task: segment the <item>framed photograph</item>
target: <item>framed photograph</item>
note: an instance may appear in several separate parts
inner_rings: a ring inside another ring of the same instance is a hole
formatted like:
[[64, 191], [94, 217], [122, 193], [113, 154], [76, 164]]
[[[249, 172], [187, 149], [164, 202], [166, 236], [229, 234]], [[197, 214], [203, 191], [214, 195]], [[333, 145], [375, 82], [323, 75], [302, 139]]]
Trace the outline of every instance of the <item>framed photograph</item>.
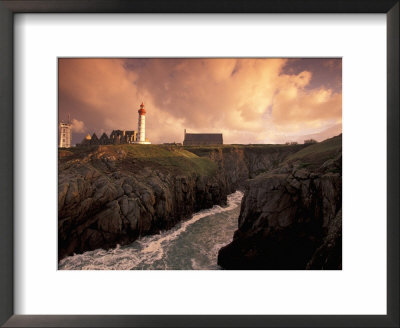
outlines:
[[398, 327], [399, 189], [399, 46], [399, 1], [288, 1], [208, 3], [113, 1], [0, 1], [2, 142], [1, 171], [1, 230], [0, 323], [5, 326], [238, 326], [294, 327], [319, 326]]
[[[58, 58], [58, 95], [59, 139], [58, 162], [58, 270], [216, 270], [220, 269], [249, 270], [342, 270], [342, 58], [78, 58]], [[256, 197], [260, 192], [266, 199]]]

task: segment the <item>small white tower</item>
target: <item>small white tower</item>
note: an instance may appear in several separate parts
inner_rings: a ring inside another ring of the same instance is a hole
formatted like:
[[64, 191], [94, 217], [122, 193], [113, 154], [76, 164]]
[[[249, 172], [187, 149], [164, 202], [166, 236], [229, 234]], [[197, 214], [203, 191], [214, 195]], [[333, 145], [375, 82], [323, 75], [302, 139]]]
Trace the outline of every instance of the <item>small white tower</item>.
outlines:
[[69, 119], [67, 123], [63, 122], [60, 122], [60, 138], [59, 147], [62, 148], [70, 148], [71, 146], [71, 142], [72, 136], [71, 129], [72, 125], [70, 122], [70, 120]]
[[144, 105], [144, 103], [142, 102], [138, 111], [139, 116], [138, 119], [138, 130], [136, 143], [141, 144], [150, 144], [150, 142], [146, 139], [145, 134], [145, 117], [146, 111]]
[[146, 112], [144, 107], [144, 103], [142, 102], [138, 111], [139, 115], [138, 120], [138, 137], [137, 135], [138, 140], [136, 141], [144, 142], [145, 140], [145, 116]]

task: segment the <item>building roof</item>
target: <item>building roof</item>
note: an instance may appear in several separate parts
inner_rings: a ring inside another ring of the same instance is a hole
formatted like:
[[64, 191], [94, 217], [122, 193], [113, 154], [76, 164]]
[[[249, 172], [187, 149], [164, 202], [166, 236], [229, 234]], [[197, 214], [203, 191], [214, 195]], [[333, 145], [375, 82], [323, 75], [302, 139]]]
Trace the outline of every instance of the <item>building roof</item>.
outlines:
[[223, 143], [223, 140], [222, 133], [186, 133], [185, 136], [185, 141], [191, 142], [208, 143], [214, 143], [218, 144]]

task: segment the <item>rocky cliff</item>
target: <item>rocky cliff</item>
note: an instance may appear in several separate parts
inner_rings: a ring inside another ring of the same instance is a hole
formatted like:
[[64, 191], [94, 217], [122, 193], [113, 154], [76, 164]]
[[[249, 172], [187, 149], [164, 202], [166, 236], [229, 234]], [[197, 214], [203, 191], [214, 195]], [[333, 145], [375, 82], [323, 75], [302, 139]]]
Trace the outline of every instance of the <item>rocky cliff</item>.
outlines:
[[220, 250], [217, 263], [222, 267], [228, 269], [341, 269], [342, 251], [341, 235], [342, 227], [342, 178], [341, 135], [319, 144], [309, 146], [290, 156], [280, 163], [278, 167], [251, 180], [247, 181], [245, 194], [242, 203], [238, 226], [232, 242]]
[[[237, 189], [247, 189], [239, 224], [239, 229], [235, 236], [235, 240], [241, 236], [250, 236], [253, 232], [247, 222], [252, 213], [246, 210], [261, 205], [252, 203], [252, 194], [257, 186], [264, 188], [264, 184], [269, 185], [268, 178], [272, 172], [280, 172], [282, 185], [291, 179], [290, 175], [298, 160], [293, 157], [310, 147], [306, 145], [227, 145], [212, 147], [185, 147], [146, 145], [106, 145], [59, 150], [58, 211], [59, 259], [69, 255], [99, 248], [108, 248], [129, 243], [141, 236], [155, 233], [172, 227], [181, 220], [187, 218], [196, 211], [226, 202], [226, 196]], [[314, 265], [316, 265], [330, 243], [327, 242], [315, 256]], [[230, 264], [227, 256], [221, 255], [222, 266], [229, 268]], [[275, 207], [268, 198], [264, 201]], [[309, 186], [314, 186], [314, 182], [310, 182]], [[254, 178], [249, 184], [245, 182]], [[296, 202], [293, 207], [300, 205]]]
[[208, 158], [217, 164], [218, 169], [224, 177], [225, 183], [228, 187], [231, 193], [238, 189], [243, 189], [246, 179], [253, 178], [262, 173], [267, 172], [278, 167], [288, 156], [297, 152], [308, 146], [306, 145], [227, 145], [218, 147], [184, 147], [189, 151], [199, 156]]
[[224, 177], [217, 169], [215, 164], [208, 159], [201, 158], [182, 149], [170, 149], [154, 146], [123, 145], [125, 146], [102, 146], [68, 151], [64, 150], [59, 152], [58, 210], [59, 260], [68, 255], [98, 248], [107, 248], [134, 241], [138, 236], [150, 234], [172, 227], [180, 220], [201, 209], [225, 203], [228, 192]]

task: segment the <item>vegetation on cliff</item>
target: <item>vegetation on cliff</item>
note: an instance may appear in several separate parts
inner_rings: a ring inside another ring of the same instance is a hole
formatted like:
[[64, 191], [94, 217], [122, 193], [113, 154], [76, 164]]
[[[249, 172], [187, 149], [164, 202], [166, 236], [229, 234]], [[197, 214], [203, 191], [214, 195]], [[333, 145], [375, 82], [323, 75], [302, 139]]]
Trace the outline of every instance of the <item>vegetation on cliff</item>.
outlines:
[[[174, 172], [176, 174], [194, 174], [211, 176], [216, 173], [216, 166], [214, 162], [204, 157], [200, 157], [193, 153], [186, 150], [181, 147], [154, 145], [145, 145], [123, 144], [121, 145], [111, 145], [84, 147], [80, 147], [65, 149], [59, 151], [59, 159], [61, 164], [73, 161], [85, 161], [102, 158], [119, 159], [119, 169], [131, 170], [141, 166], [148, 167], [161, 170]], [[100, 164], [100, 169], [103, 168]]]

